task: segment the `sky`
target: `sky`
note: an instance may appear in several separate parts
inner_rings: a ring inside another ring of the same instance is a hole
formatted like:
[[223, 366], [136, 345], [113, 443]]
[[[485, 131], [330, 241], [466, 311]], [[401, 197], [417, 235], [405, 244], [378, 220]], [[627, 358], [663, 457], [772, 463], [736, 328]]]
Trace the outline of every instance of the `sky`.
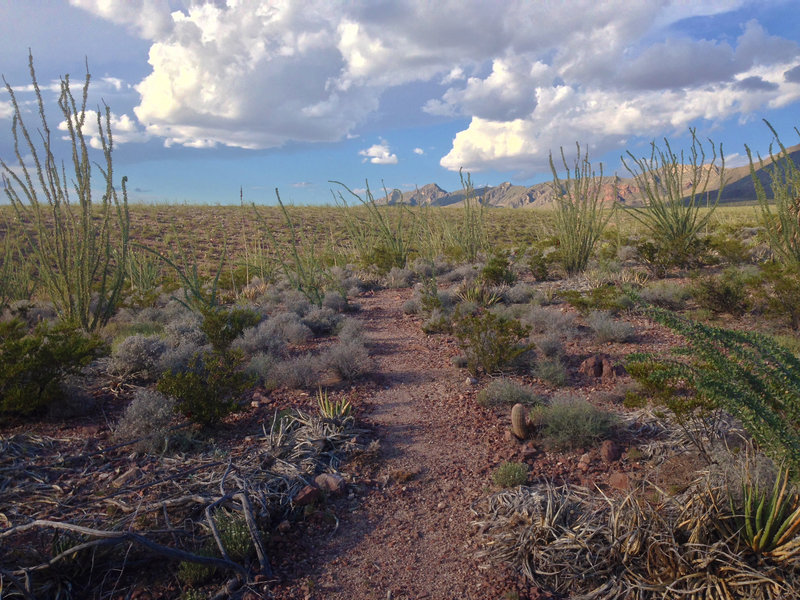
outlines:
[[[756, 152], [767, 153], [772, 136], [762, 119], [768, 119], [788, 146], [800, 141], [793, 127], [800, 125], [800, 16], [796, 0], [437, 0], [0, 0], [0, 72], [14, 91], [25, 122], [35, 129], [37, 113], [27, 61], [31, 51], [54, 137], [66, 134], [57, 103], [60, 77], [69, 73], [73, 91], [79, 92], [87, 67], [92, 76], [88, 108], [111, 107], [115, 172], [127, 176], [131, 202], [232, 204], [240, 201], [274, 204], [276, 187], [286, 203], [331, 204], [337, 180], [362, 194], [367, 181], [374, 192], [384, 186], [408, 190], [434, 182], [450, 192], [459, 188], [459, 169], [470, 173], [476, 186], [501, 184], [530, 185], [551, 179], [548, 157], [563, 148], [571, 160], [579, 142], [595, 165], [627, 177], [619, 157], [628, 152], [644, 157], [653, 142], [668, 138], [674, 150], [688, 147], [690, 129], [722, 146], [728, 165], [745, 164], [745, 143]], [[14, 165], [10, 95], [0, 90], [0, 157]], [[86, 131], [97, 147], [96, 126]], [[69, 160], [68, 148], [61, 145], [59, 158]]]

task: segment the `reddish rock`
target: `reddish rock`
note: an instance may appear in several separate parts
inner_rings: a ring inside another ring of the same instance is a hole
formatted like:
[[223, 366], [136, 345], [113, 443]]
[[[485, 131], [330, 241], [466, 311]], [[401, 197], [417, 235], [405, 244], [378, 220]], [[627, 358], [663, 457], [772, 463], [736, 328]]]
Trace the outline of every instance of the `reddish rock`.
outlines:
[[627, 474], [623, 473], [612, 473], [609, 478], [609, 485], [614, 488], [620, 490], [626, 491], [630, 489], [630, 480]]
[[320, 489], [310, 485], [307, 485], [298, 492], [293, 501], [295, 505], [302, 506], [310, 504], [317, 500], [320, 495]]
[[617, 371], [607, 355], [597, 354], [583, 361], [578, 369], [580, 373], [588, 377], [601, 379], [605, 382], [615, 381], [617, 376]]
[[333, 473], [322, 473], [315, 478], [315, 485], [321, 490], [336, 495], [343, 493], [345, 486], [345, 481], [340, 475]]
[[600, 455], [604, 462], [608, 464], [617, 461], [621, 455], [621, 450], [613, 440], [604, 440], [600, 447]]

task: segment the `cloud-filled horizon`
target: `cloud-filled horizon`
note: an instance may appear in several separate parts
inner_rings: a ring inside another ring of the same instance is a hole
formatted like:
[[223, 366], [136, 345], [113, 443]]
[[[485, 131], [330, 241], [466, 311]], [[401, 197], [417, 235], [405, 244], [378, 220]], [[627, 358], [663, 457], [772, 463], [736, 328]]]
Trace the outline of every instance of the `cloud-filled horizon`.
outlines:
[[[214, 2], [163, 0], [74, 0], [52, 4], [75, 35], [50, 47], [41, 42], [48, 34], [30, 8], [6, 7], [21, 26], [3, 46], [5, 75], [25, 110], [33, 107], [23, 48], [32, 47], [44, 90], [55, 94], [59, 54], [72, 60], [83, 51], [89, 63], [102, 61], [92, 84], [93, 93], [111, 106], [115, 142], [126, 166], [149, 179], [142, 186], [168, 197], [191, 196], [197, 188], [177, 181], [193, 172], [215, 170], [235, 188], [243, 178], [254, 187], [253, 165], [263, 165], [262, 187], [290, 187], [301, 201], [323, 191], [328, 178], [347, 179], [355, 185], [370, 177], [393, 178], [392, 185], [456, 180], [459, 169], [478, 173], [492, 185], [509, 178], [521, 183], [548, 175], [548, 155], [581, 141], [595, 157], [612, 157], [652, 139], [685, 137], [690, 127], [727, 144], [732, 154], [743, 154], [743, 143], [764, 144], [769, 135], [760, 120], [766, 118], [790, 134], [800, 95], [800, 33], [792, 2], [749, 0], [670, 1], [576, 0], [562, 2], [397, 0], [389, 2], [227, 0]], [[0, 127], [9, 131], [12, 110], [6, 93], [0, 94]], [[99, 58], [88, 53], [103, 44], [104, 36], [120, 41]], [[151, 162], [170, 163], [175, 181]], [[11, 144], [4, 133], [0, 147], [5, 158]], [[99, 146], [94, 129], [87, 129], [93, 147]], [[226, 184], [204, 187], [217, 194]]]

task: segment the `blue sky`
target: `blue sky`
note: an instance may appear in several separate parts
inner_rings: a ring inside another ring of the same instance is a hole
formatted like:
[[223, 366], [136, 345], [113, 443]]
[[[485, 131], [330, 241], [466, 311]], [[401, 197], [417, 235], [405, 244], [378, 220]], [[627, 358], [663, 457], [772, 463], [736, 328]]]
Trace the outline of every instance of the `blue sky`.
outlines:
[[[626, 174], [618, 159], [627, 150], [644, 154], [651, 139], [669, 138], [675, 148], [686, 144], [690, 127], [722, 144], [730, 164], [742, 164], [745, 143], [765, 153], [771, 138], [761, 119], [768, 118], [789, 145], [800, 141], [792, 129], [800, 123], [800, 15], [796, 1], [707, 0], [503, 1], [353, 0], [218, 0], [213, 2], [168, 0], [0, 0], [4, 36], [0, 40], [0, 71], [15, 90], [28, 122], [33, 123], [26, 50], [31, 49], [53, 123], [57, 121], [55, 81], [70, 72], [75, 89], [85, 73], [85, 59], [93, 76], [90, 105], [105, 101], [114, 112], [115, 171], [128, 176], [132, 202], [238, 203], [240, 185], [248, 202], [273, 203], [276, 186], [284, 200], [300, 204], [331, 203], [329, 179], [341, 180], [353, 188], [388, 186], [409, 189], [434, 181], [449, 191], [459, 187], [458, 168], [464, 167], [478, 185], [533, 184], [550, 178], [547, 157], [561, 146], [573, 151], [576, 140], [588, 146], [593, 162], [604, 162], [606, 172]], [[0, 156], [12, 164], [11, 111], [7, 92], [0, 92]]]

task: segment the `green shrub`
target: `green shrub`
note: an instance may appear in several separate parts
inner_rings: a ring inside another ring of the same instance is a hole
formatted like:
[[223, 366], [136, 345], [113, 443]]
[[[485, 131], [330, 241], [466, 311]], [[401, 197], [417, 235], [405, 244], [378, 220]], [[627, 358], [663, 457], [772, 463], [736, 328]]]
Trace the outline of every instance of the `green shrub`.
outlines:
[[194, 422], [206, 427], [216, 424], [239, 407], [239, 398], [253, 382], [252, 377], [238, 369], [244, 359], [239, 351], [230, 350], [226, 351], [214, 351], [196, 354], [189, 363], [187, 370], [164, 373], [158, 382], [157, 387], [160, 392], [177, 400], [177, 410]]
[[715, 313], [726, 313], [739, 316], [745, 313], [749, 308], [746, 278], [737, 269], [728, 269], [719, 275], [713, 275], [700, 278], [694, 285], [692, 289], [692, 295], [699, 305]]
[[492, 479], [495, 484], [502, 488], [506, 488], [515, 487], [527, 483], [529, 469], [527, 464], [514, 462], [504, 462], [496, 469], [492, 475]]
[[242, 308], [234, 308], [227, 310], [220, 308], [213, 308], [202, 311], [203, 318], [199, 328], [205, 334], [215, 351], [221, 352], [229, 348], [232, 342], [242, 334], [244, 330], [258, 325], [261, 320], [261, 315], [254, 310]]
[[491, 381], [488, 386], [479, 392], [477, 398], [477, 402], [483, 406], [487, 406], [501, 404], [533, 404], [539, 401], [532, 388], [521, 385], [511, 380], [504, 378], [500, 378]]
[[40, 412], [63, 399], [61, 383], [67, 375], [76, 374], [94, 359], [106, 353], [108, 348], [98, 337], [86, 335], [73, 326], [62, 323], [52, 327], [43, 322], [30, 331], [21, 320], [0, 321], [0, 416], [12, 414], [26, 416]]
[[762, 286], [756, 294], [766, 301], [768, 314], [775, 317], [787, 319], [790, 326], [795, 331], [800, 329], [800, 275], [796, 268], [786, 267], [778, 263], [767, 263], [763, 268], [761, 281]]
[[457, 316], [453, 323], [453, 332], [467, 359], [468, 369], [475, 377], [481, 372], [488, 374], [496, 373], [511, 368], [520, 357], [532, 349], [533, 345], [525, 340], [531, 329], [517, 321], [498, 316], [491, 312], [485, 311], [476, 315]]
[[562, 290], [558, 292], [559, 296], [583, 314], [586, 314], [593, 310], [603, 310], [615, 314], [631, 307], [633, 304], [629, 297], [625, 294], [613, 284], [608, 284], [597, 287], [585, 292], [580, 292], [576, 290]]
[[507, 252], [499, 252], [491, 255], [488, 261], [481, 271], [480, 279], [485, 283], [490, 285], [513, 284], [516, 280], [516, 276], [512, 270]]
[[534, 408], [531, 414], [532, 421], [537, 428], [539, 436], [548, 447], [557, 450], [566, 450], [589, 447], [610, 436], [618, 423], [618, 418], [612, 413], [599, 409], [583, 399], [567, 395], [554, 398], [551, 404]]
[[546, 281], [549, 276], [549, 272], [550, 262], [541, 250], [535, 249], [530, 252], [527, 263], [532, 276], [537, 281]]

